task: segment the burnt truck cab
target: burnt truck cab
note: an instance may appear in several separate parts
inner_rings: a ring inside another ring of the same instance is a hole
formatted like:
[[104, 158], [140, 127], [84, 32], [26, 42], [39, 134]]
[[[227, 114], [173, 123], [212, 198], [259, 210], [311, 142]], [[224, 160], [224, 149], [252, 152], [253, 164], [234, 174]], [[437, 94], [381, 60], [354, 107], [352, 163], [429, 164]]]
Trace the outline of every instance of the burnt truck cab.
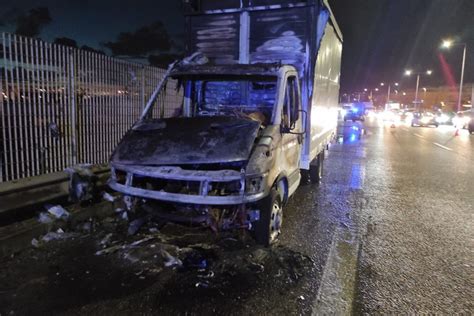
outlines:
[[[130, 200], [135, 198], [165, 202], [173, 212], [178, 212], [189, 219], [198, 218], [202, 223], [217, 229], [244, 227], [253, 230], [257, 241], [266, 244], [273, 242], [280, 232], [282, 216], [282, 206], [295, 191], [300, 181], [300, 157], [304, 134], [303, 124], [306, 114], [301, 108], [301, 94], [297, 70], [293, 66], [274, 64], [255, 64], [251, 65], [208, 65], [176, 66], [169, 76], [177, 81], [184, 94], [182, 112], [175, 117], [160, 118], [160, 110], [154, 106], [146, 107], [141, 117], [123, 138], [110, 158], [112, 174], [109, 184], [111, 188], [124, 194]], [[162, 84], [161, 90], [166, 89], [166, 84]]]

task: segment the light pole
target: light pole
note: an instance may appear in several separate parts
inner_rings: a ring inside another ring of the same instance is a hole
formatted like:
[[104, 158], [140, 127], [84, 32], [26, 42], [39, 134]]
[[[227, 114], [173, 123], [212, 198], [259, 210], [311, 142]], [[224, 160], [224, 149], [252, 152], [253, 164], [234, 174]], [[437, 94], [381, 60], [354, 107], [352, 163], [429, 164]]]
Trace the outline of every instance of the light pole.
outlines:
[[418, 95], [420, 79], [420, 76], [424, 74], [429, 75], [433, 74], [432, 73], [432, 70], [428, 70], [425, 72], [419, 72], [415, 73], [411, 70], [406, 70], [405, 73], [406, 76], [411, 76], [412, 74], [417, 75], [416, 87], [415, 94], [415, 106], [416, 108], [420, 107], [417, 105], [419, 104]]
[[[373, 91], [379, 92], [378, 91], [380, 90], [377, 88], [373, 89], [370, 89], [369, 99], [372, 101], [373, 97]], [[367, 92], [368, 90], [368, 88], [366, 88], [365, 87], [364, 92]]]
[[[390, 102], [391, 86], [393, 85], [390, 83], [388, 83], [387, 94], [387, 102], [385, 103], [389, 104]], [[399, 85], [400, 84], [396, 82], [392, 84], [395, 86], [398, 87]], [[379, 84], [382, 86], [383, 86], [386, 84], [382, 82], [382, 83]]]
[[457, 107], [457, 111], [460, 111], [461, 109], [462, 95], [462, 91], [464, 75], [465, 64], [467, 48], [467, 44], [465, 43], [455, 43], [451, 40], [444, 40], [442, 44], [442, 48], [444, 48], [448, 49], [453, 46], [457, 45], [461, 45], [465, 48], [463, 48], [463, 53], [461, 70], [461, 74], [459, 91]]

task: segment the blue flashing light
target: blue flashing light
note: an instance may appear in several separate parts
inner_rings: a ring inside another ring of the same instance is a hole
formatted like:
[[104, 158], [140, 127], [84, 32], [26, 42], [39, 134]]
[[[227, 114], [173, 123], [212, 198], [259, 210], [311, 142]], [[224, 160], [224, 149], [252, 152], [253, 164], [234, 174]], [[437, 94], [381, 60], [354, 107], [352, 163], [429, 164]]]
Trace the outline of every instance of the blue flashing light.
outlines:
[[357, 113], [358, 111], [358, 109], [356, 108], [352, 108], [352, 112]]
[[352, 133], [350, 136], [350, 142], [355, 142], [357, 137], [356, 134]]
[[356, 131], [357, 131], [360, 129], [356, 126], [352, 126], [352, 129]]

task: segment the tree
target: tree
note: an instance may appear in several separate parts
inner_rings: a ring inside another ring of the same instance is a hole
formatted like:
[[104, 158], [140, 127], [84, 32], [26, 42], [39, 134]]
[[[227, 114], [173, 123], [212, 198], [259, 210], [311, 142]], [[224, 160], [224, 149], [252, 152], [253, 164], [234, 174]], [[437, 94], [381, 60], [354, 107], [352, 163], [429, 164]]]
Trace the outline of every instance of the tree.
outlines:
[[171, 48], [172, 42], [167, 31], [162, 22], [158, 21], [146, 26], [142, 27], [133, 32], [121, 32], [115, 42], [107, 42], [103, 45], [110, 49], [114, 56], [121, 56], [144, 57], [150, 53], [158, 51], [167, 51]]
[[95, 49], [89, 46], [85, 45], [83, 45], [82, 47], [81, 45], [81, 50], [87, 51], [103, 55], [106, 55], [104, 51]]
[[24, 13], [18, 16], [16, 20], [16, 33], [20, 35], [32, 37], [38, 36], [42, 28], [47, 25], [52, 21], [48, 7], [39, 7], [31, 9], [27, 14]]
[[70, 47], [77, 48], [78, 48], [77, 42], [73, 39], [65, 37], [59, 37], [54, 40], [54, 44], [56, 44]]
[[148, 58], [150, 65], [163, 68], [167, 68], [171, 63], [177, 60], [179, 60], [183, 58], [183, 56], [176, 54], [162, 53], [164, 54], [154, 55], [149, 55]]
[[0, 13], [0, 26], [6, 26], [10, 25], [15, 24], [18, 17], [23, 14], [23, 11], [15, 7], [8, 9], [2, 13]]

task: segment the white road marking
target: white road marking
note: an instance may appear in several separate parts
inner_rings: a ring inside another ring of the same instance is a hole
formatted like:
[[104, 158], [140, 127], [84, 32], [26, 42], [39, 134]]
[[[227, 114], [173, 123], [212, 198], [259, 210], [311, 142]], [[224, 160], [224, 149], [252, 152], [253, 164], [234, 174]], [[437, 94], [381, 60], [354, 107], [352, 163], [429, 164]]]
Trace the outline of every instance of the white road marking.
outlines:
[[424, 139], [425, 137], [417, 133], [414, 133], [414, 135], [420, 138]]
[[439, 147], [449, 151], [453, 151], [454, 150], [450, 148], [442, 145], [438, 143], [434, 142], [433, 144]]
[[[337, 227], [332, 238], [330, 249], [326, 261], [321, 279], [321, 284], [318, 290], [316, 298], [313, 304], [312, 316], [325, 315], [351, 315], [353, 312], [353, 304], [355, 297], [355, 291], [354, 291], [356, 280], [358, 255], [360, 243], [355, 233], [351, 232], [351, 228], [345, 229]], [[345, 248], [345, 251], [340, 250]]]

